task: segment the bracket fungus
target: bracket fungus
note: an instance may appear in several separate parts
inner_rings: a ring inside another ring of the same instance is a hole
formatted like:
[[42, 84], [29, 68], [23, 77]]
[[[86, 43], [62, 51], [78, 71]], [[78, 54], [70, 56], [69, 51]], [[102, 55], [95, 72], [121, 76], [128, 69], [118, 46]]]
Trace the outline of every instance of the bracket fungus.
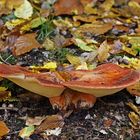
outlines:
[[3, 64], [0, 64], [0, 76], [4, 78], [6, 78], [18, 85], [30, 91], [38, 94], [44, 96], [48, 97], [57, 96], [61, 95], [61, 94], [65, 88], [65, 87], [61, 84], [63, 80], [64, 81], [62, 77], [56, 72], [50, 73], [52, 72], [42, 73], [35, 73], [31, 71], [26, 68], [24, 68], [19, 66], [15, 66]]
[[66, 71], [56, 72], [58, 71], [52, 72], [36, 73], [20, 66], [15, 66], [3, 64], [0, 64], [0, 77], [6, 78], [10, 80], [16, 84], [28, 90], [43, 96], [51, 98], [50, 99], [50, 103], [54, 106], [59, 104], [59, 108], [65, 108], [65, 109], [70, 105], [74, 105], [77, 109], [79, 104], [78, 103], [79, 101], [83, 101], [80, 105], [81, 108], [86, 106], [90, 107], [95, 104], [96, 98], [96, 97], [100, 97], [112, 94], [117, 92], [123, 89], [136, 83], [140, 80], [140, 73], [132, 69], [125, 68], [121, 68], [121, 67], [115, 64], [107, 63], [109, 64], [103, 64], [99, 66], [93, 70], [84, 70]]
[[140, 73], [134, 70], [125, 68], [121, 68], [121, 67], [115, 64], [107, 63], [109, 64], [104, 64], [99, 66], [93, 70], [74, 71], [71, 71], [61, 75], [64, 76], [62, 75], [67, 75], [67, 81], [63, 83], [63, 85], [72, 89], [78, 91], [86, 93], [91, 94], [97, 97], [101, 97], [103, 96], [112, 94], [117, 92], [131, 85], [132, 85], [140, 80]]

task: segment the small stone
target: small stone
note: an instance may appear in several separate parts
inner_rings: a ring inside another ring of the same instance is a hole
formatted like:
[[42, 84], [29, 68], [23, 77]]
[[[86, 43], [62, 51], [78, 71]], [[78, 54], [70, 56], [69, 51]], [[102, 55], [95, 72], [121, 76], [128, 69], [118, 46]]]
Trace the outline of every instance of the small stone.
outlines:
[[2, 105], [3, 108], [6, 108], [7, 106], [4, 102]]
[[100, 134], [101, 133], [105, 135], [109, 134], [104, 130], [102, 130], [104, 129], [100, 130]]
[[61, 34], [65, 36], [66, 34], [67, 36], [67, 32], [64, 30], [60, 32], [62, 33]]
[[13, 104], [9, 104], [8, 107], [13, 108], [15, 106]]
[[129, 65], [129, 61], [127, 59], [123, 59], [123, 61], [122, 61], [125, 65]]

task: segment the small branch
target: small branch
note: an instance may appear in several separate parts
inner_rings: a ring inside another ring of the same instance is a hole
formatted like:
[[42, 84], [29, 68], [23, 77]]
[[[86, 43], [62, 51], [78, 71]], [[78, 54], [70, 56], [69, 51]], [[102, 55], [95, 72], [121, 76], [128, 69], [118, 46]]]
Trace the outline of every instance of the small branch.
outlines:
[[14, 107], [0, 107], [0, 110], [11, 110], [18, 111], [18, 108]]

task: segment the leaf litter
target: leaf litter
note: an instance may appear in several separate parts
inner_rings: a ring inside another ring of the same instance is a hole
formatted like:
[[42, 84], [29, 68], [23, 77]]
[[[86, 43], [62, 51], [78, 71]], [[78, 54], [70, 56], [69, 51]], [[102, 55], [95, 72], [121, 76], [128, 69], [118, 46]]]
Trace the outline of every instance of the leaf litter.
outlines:
[[[0, 59], [1, 63], [18, 65], [24, 67], [28, 67], [34, 73], [65, 71], [85, 70], [86, 71], [95, 69], [99, 65], [106, 63], [113, 63], [125, 68], [133, 69], [139, 72], [140, 68], [140, 54], [139, 29], [140, 3], [136, 0], [120, 1], [114, 0], [73, 0], [69, 1], [61, 0], [40, 1], [36, 0], [19, 0], [18, 2], [14, 0], [2, 0], [0, 4]], [[41, 117], [47, 114], [51, 118], [55, 112], [50, 106], [49, 101], [44, 97], [44, 103], [37, 94], [39, 100], [33, 105], [32, 103], [36, 99], [32, 96], [24, 96], [28, 92], [14, 84], [4, 83], [5, 79], [2, 79], [0, 92], [1, 108], [2, 112], [0, 118], [4, 132], [1, 136], [8, 134], [5, 138], [11, 137], [17, 139], [19, 131], [22, 138], [29, 137], [33, 139], [41, 139], [41, 137], [48, 138], [55, 138], [55, 134], [63, 139], [67, 139], [71, 138], [76, 139], [80, 138], [87, 139], [99, 138], [100, 139], [124, 139], [136, 137], [140, 137], [138, 133], [139, 129], [139, 106], [129, 103], [130, 99], [133, 103], [136, 96], [137, 103], [140, 95], [139, 86], [139, 82], [132, 85], [121, 92], [125, 92], [124, 96], [117, 94], [103, 98], [103, 102], [97, 101], [93, 109], [84, 111], [78, 114], [74, 113], [66, 119], [65, 117], [66, 123], [65, 124], [62, 119], [63, 128], [59, 129], [59, 122], [56, 121], [56, 130], [48, 130], [48, 126], [51, 120], [48, 122], [47, 118], [40, 125], [41, 132], [47, 130], [45, 135], [35, 133], [37, 116]], [[15, 120], [16, 116], [24, 116], [27, 115], [26, 120]], [[84, 120], [85, 117], [89, 112], [94, 121], [88, 120]], [[127, 105], [134, 110], [130, 112], [124, 104], [128, 101]], [[29, 121], [30, 117], [31, 125], [25, 124], [25, 121]], [[46, 111], [38, 111], [45, 107]], [[64, 96], [67, 100], [72, 98], [70, 97]], [[76, 104], [72, 104], [76, 106], [82, 105], [80, 103]], [[115, 104], [108, 104], [106, 100]], [[100, 127], [102, 123], [103, 124], [105, 128]], [[116, 98], [117, 97], [121, 98], [121, 101]], [[100, 112], [105, 112], [102, 116]], [[90, 134], [91, 130], [94, 130], [92, 134]], [[9, 126], [7, 128], [4, 122]], [[115, 105], [116, 100], [119, 102]], [[31, 120], [30, 116], [34, 115]], [[15, 127], [20, 123], [19, 127]], [[70, 130], [71, 126], [74, 130]], [[11, 135], [15, 133], [15, 137]], [[17, 107], [20, 110], [17, 112]], [[13, 123], [13, 118], [16, 123]], [[101, 116], [105, 117], [103, 120]], [[129, 124], [127, 120], [131, 121]]]

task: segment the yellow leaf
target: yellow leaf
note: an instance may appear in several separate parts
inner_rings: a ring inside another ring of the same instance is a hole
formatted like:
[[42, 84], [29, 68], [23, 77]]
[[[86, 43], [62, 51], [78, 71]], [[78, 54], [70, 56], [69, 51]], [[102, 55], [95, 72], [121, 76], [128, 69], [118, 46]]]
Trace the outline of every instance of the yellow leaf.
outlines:
[[106, 60], [109, 56], [109, 51], [110, 47], [107, 43], [107, 41], [104, 41], [100, 46], [98, 50], [98, 58], [99, 62], [102, 62]]
[[129, 64], [130, 65], [120, 64], [120, 66], [125, 67], [132, 68], [138, 70], [140, 70], [140, 59], [134, 58], [130, 58], [126, 56], [125, 56], [122, 58], [128, 60]]
[[126, 104], [134, 111], [138, 114], [140, 115], [140, 111], [139, 110], [133, 103], [130, 102]]
[[48, 38], [47, 37], [42, 45], [46, 50], [53, 50], [57, 47], [55, 47], [55, 43], [51, 40]]
[[105, 0], [105, 2], [99, 7], [105, 11], [110, 11], [110, 10], [114, 4], [116, 2], [113, 0]]
[[0, 92], [5, 91], [8, 89], [5, 87], [0, 87]]
[[35, 127], [33, 126], [29, 126], [24, 128], [20, 131], [19, 136], [24, 139], [25, 138], [29, 138], [33, 133], [35, 129]]
[[27, 20], [21, 19], [12, 19], [14, 20], [7, 21], [5, 24], [6, 27], [10, 30], [11, 30], [17, 26], [20, 25], [26, 21]]
[[88, 70], [87, 63], [86, 62], [82, 62], [82, 64], [77, 67], [76, 70]]
[[73, 27], [73, 25], [71, 21], [67, 18], [66, 17], [63, 21], [63, 19], [53, 20], [54, 25], [58, 26], [56, 27], [62, 27], [60, 28], [64, 27], [69, 28]]
[[41, 25], [46, 21], [46, 19], [42, 17], [38, 17], [32, 20], [26, 24], [22, 26], [20, 30], [21, 32], [28, 31], [31, 29], [36, 28]]
[[81, 58], [80, 57], [68, 54], [67, 53], [66, 57], [69, 62], [73, 65], [77, 66], [81, 64]]
[[134, 47], [129, 48], [124, 45], [123, 44], [122, 50], [128, 53], [129, 54], [134, 55], [132, 56], [136, 56], [138, 52], [137, 50], [133, 48]]
[[140, 81], [138, 82], [133, 85], [129, 86], [126, 88], [129, 93], [131, 94], [139, 97], [140, 95]]
[[55, 70], [57, 67], [57, 63], [55, 62], [50, 62], [46, 63], [42, 66], [31, 66], [29, 67], [33, 70], [39, 70], [37, 71], [42, 70], [46, 70], [44, 69], [49, 70]]
[[140, 117], [135, 113], [134, 112], [130, 112], [128, 115], [132, 123], [136, 126], [138, 125], [140, 121]]
[[14, 13], [16, 17], [24, 19], [28, 19], [32, 16], [33, 12], [33, 8], [31, 4], [28, 0], [24, 0], [24, 3], [17, 8], [16, 8]]
[[130, 1], [128, 4], [128, 5], [130, 8], [131, 13], [136, 16], [140, 16], [140, 7], [139, 3], [138, 3], [134, 1]]

